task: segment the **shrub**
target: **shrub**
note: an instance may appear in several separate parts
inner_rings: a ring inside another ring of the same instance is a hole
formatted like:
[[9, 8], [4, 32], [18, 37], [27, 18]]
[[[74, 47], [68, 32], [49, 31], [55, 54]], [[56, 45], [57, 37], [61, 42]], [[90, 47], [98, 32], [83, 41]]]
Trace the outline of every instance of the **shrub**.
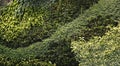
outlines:
[[[28, 0], [26, 4], [26, 1], [25, 3], [22, 1], [15, 1], [17, 0], [14, 1], [8, 6], [2, 9], [0, 17], [0, 38], [1, 42], [0, 40], [1, 44], [2, 44], [9, 47], [15, 48], [19, 47], [23, 47], [27, 46], [31, 43], [36, 41], [40, 41], [46, 36], [44, 36], [48, 30], [47, 30], [46, 26], [48, 26], [51, 24], [44, 24], [47, 22], [44, 22], [44, 17], [42, 17], [46, 15], [44, 14], [48, 12], [45, 9], [41, 8], [41, 5], [34, 5], [34, 1], [32, 5], [31, 1], [30, 0], [30, 4]], [[38, 6], [40, 7], [37, 7], [35, 10], [35, 6]]]
[[40, 41], [41, 41], [46, 38], [50, 36], [56, 31], [57, 27], [63, 25], [68, 22], [72, 21], [74, 19], [80, 14], [80, 10], [81, 6], [75, 5], [78, 4], [78, 1], [63, 1], [60, 8], [56, 5], [60, 3], [57, 1], [53, 3], [50, 2], [46, 0], [46, 1], [41, 0], [41, 1], [36, 0], [32, 1], [28, 0], [13, 0], [9, 5], [5, 7], [0, 10], [1, 13], [0, 18], [0, 42], [1, 44], [12, 48], [25, 47], [35, 42]]
[[82, 66], [89, 66], [87, 65], [92, 66], [97, 66], [95, 65], [102, 66], [100, 65], [107, 66], [111, 65], [114, 66], [118, 66], [120, 65], [119, 63], [120, 55], [119, 57], [120, 53], [120, 48], [119, 50], [120, 46], [120, 36], [119, 38], [120, 34], [119, 34], [120, 32], [120, 25], [117, 27], [111, 28], [110, 31], [106, 32], [107, 33], [103, 36], [101, 37], [97, 36], [99, 37], [93, 37], [95, 38], [88, 41], [83, 40], [85, 39], [80, 39], [80, 41], [76, 41], [72, 43], [72, 47], [74, 52], [75, 52], [76, 56], [76, 58], [79, 62], [79, 65]]
[[[5, 47], [4, 50], [2, 46], [0, 47], [1, 53], [1, 55], [4, 55], [8, 57], [13, 59], [15, 58], [19, 59], [23, 58], [27, 59], [29, 58], [33, 59], [34, 58], [47, 61], [51, 61], [52, 63], [56, 63], [57, 66], [77, 66], [78, 64], [79, 63], [75, 60], [73, 52], [71, 52], [71, 42], [80, 38], [78, 37], [84, 37], [86, 38], [96, 36], [96, 34], [94, 33], [100, 33], [98, 32], [97, 32], [97, 28], [93, 33], [92, 31], [93, 29], [92, 28], [102, 26], [102, 28], [108, 28], [106, 27], [108, 24], [113, 25], [118, 22], [115, 22], [118, 20], [120, 16], [119, 15], [119, 9], [120, 11], [119, 4], [120, 0], [109, 0], [111, 1], [105, 0], [107, 1], [102, 0], [97, 4], [95, 5], [86, 11], [85, 12], [84, 14], [80, 15], [80, 17], [79, 17], [70, 23], [67, 24], [58, 29], [52, 36], [46, 39], [41, 42], [36, 43], [25, 48], [21, 48], [8, 50], [6, 49], [10, 49]], [[90, 32], [90, 36], [86, 34], [85, 34], [88, 29], [89, 31], [89, 26], [91, 26], [91, 29], [88, 33]], [[100, 28], [101, 37], [102, 36], [104, 35], [106, 31], [103, 34], [101, 29]], [[109, 23], [108, 22], [109, 20], [111, 22]], [[109, 18], [106, 17], [110, 16], [109, 17]], [[97, 20], [97, 21], [94, 20], [98, 19]], [[93, 24], [96, 23], [95, 25]], [[64, 63], [63, 61], [64, 59]], [[108, 18], [108, 21], [107, 20]], [[104, 21], [101, 21], [102, 20]], [[102, 22], [104, 23], [101, 23]], [[101, 25], [102, 24], [104, 25]]]
[[53, 64], [50, 62], [48, 62], [50, 63], [41, 61], [38, 59], [31, 59], [33, 60], [29, 59], [30, 60], [23, 59], [21, 62], [20, 59], [18, 63], [16, 60], [12, 60], [3, 56], [0, 56], [0, 65], [3, 66], [55, 66], [57, 65]]

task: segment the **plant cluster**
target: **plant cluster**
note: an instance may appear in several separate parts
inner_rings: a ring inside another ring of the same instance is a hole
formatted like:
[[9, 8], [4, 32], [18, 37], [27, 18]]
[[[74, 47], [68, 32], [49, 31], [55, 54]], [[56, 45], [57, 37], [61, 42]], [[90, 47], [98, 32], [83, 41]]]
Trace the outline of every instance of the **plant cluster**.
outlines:
[[[120, 9], [119, 5], [120, 1], [118, 0], [100, 0], [99, 2], [88, 9], [83, 11], [82, 13], [81, 7], [82, 6], [78, 7], [78, 2], [80, 2], [84, 4], [87, 3], [93, 3], [94, 0], [90, 0], [86, 2], [78, 0], [77, 1], [67, 0], [56, 0], [44, 8], [43, 7], [42, 9], [43, 5], [38, 6], [42, 6], [37, 8], [33, 8], [39, 5], [35, 5], [28, 6], [17, 8], [21, 3], [22, 2], [18, 2], [15, 0], [12, 4], [3, 9], [2, 8], [0, 19], [0, 56], [6, 64], [7, 61], [12, 63], [12, 62], [23, 65], [28, 63], [29, 64], [39, 64], [44, 63], [43, 61], [47, 62], [51, 61], [52, 64], [56, 63], [56, 66], [69, 66], [88, 65], [92, 66], [97, 64], [98, 62], [98, 65], [110, 65], [107, 63], [111, 63], [113, 65], [119, 65], [119, 62], [117, 62], [119, 58], [119, 19]], [[80, 11], [75, 14], [79, 14], [79, 16], [74, 14], [77, 10]], [[19, 0], [22, 1], [28, 1], [27, 5], [29, 4], [29, 0]], [[34, 4], [33, 0], [32, 2], [30, 0], [30, 4], [33, 3]], [[40, 42], [34, 42], [38, 40]], [[5, 64], [2, 62], [1, 60], [1, 64]], [[87, 5], [85, 9], [88, 8]], [[8, 11], [12, 11], [10, 12], [8, 14]], [[71, 8], [75, 6], [75, 8]], [[66, 24], [63, 26], [61, 25]], [[68, 22], [71, 21], [73, 22]], [[97, 38], [94, 37], [96, 36]], [[29, 47], [24, 47], [27, 46]], [[113, 46], [112, 48], [110, 47]], [[8, 48], [11, 47], [13, 48]], [[17, 49], [12, 49], [15, 48]]]

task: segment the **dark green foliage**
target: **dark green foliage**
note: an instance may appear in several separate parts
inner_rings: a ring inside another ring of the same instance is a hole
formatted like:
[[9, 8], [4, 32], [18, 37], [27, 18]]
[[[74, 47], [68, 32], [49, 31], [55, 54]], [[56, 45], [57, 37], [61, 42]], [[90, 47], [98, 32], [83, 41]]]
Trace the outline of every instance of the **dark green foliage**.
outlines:
[[71, 42], [75, 40], [78, 40], [80, 36], [81, 37], [89, 41], [89, 39], [95, 36], [99, 36], [98, 35], [102, 36], [106, 33], [105, 32], [109, 30], [108, 25], [117, 26], [118, 21], [120, 16], [119, 17], [120, 12], [119, 3], [120, 1], [118, 0], [110, 0], [103, 1], [105, 0], [100, 0], [98, 4], [95, 5], [86, 11], [76, 19], [70, 23], [68, 23], [60, 28], [58, 28], [58, 30], [48, 38], [43, 40], [42, 42], [35, 43], [31, 45], [28, 47], [24, 48], [12, 49], [5, 47], [4, 48], [1, 44], [0, 47], [0, 53], [6, 57], [11, 58], [13, 60], [22, 60], [22, 58], [27, 59], [40, 59], [42, 61], [51, 61], [52, 63], [56, 63], [57, 66], [77, 66], [78, 64], [77, 60], [76, 62], [74, 55], [75, 56], [73, 52], [71, 52], [72, 48], [71, 47]]
[[4, 57], [5, 56], [0, 56], [0, 66], [56, 66], [56, 65], [49, 62], [49, 63], [41, 61], [38, 59], [33, 59], [31, 60], [32, 59], [25, 60], [27, 59], [23, 59], [21, 62], [20, 59], [18, 63], [18, 60], [14, 60], [14, 62], [12, 59]]
[[13, 3], [12, 3], [8, 6], [4, 8], [1, 12], [0, 21], [1, 19], [0, 26], [1, 27], [0, 30], [1, 28], [0, 35], [1, 43], [9, 47], [15, 48], [20, 47], [27, 46], [31, 43], [43, 39], [44, 35], [45, 34], [47, 30], [46, 26], [48, 25], [49, 26], [50, 24], [45, 25], [47, 24], [44, 21], [44, 17], [42, 16], [46, 16], [45, 13], [47, 13], [45, 9], [42, 9], [40, 5], [35, 10], [35, 6], [33, 2], [33, 5], [29, 3], [30, 2], [25, 3], [22, 0], [22, 2], [18, 2], [20, 1], [13, 1]]
[[[0, 42], [1, 44], [12, 48], [25, 47], [35, 42], [40, 41], [41, 41], [46, 38], [50, 36], [55, 32], [58, 27], [59, 26], [63, 25], [71, 21], [77, 17], [84, 9], [81, 9], [82, 6], [78, 6], [78, 4], [81, 2], [75, 1], [62, 1], [60, 4], [59, 1], [54, 1], [56, 2], [52, 3], [46, 0], [47, 1], [37, 0], [32, 1], [30, 0], [13, 0], [9, 5], [4, 8], [0, 10], [0, 29]], [[81, 4], [82, 5], [84, 6], [85, 5]], [[83, 7], [85, 8], [87, 7]]]
[[[119, 65], [120, 52], [119, 54], [120, 50], [119, 48], [120, 46], [119, 38], [120, 33], [119, 35], [119, 30], [120, 26], [118, 26], [116, 25], [120, 25], [119, 24], [119, 20], [120, 16], [118, 15], [120, 10], [120, 5], [118, 5], [120, 2], [119, 0], [111, 0], [108, 2], [109, 1], [104, 2], [104, 0], [102, 0], [98, 3], [100, 4], [95, 6], [96, 8], [101, 6], [99, 5], [103, 5], [105, 6], [101, 7], [103, 10], [103, 16], [102, 13], [102, 12], [99, 12], [102, 16], [99, 16], [101, 15], [95, 17], [93, 16], [92, 18], [88, 18], [88, 20], [90, 20], [88, 25], [86, 26], [89, 27], [89, 30], [86, 30], [85, 35], [86, 36], [80, 36], [78, 41], [73, 42], [72, 44], [73, 48], [72, 46], [74, 53], [75, 51], [76, 57], [76, 58], [79, 62], [79, 66], [97, 66], [95, 65], [101, 66], [99, 65], [108, 66], [110, 65], [115, 66], [119, 66], [120, 64]], [[95, 9], [96, 12], [100, 11], [99, 7], [96, 11]], [[113, 25], [115, 27], [113, 29]], [[91, 36], [93, 37], [95, 38], [91, 38]], [[92, 10], [93, 12], [94, 10], [94, 9]], [[111, 26], [112, 26], [111, 29], [110, 26]], [[93, 19], [94, 17], [94, 21]], [[117, 26], [116, 28], [115, 26], [116, 26]], [[86, 40], [87, 38], [87, 42]], [[98, 18], [100, 19], [97, 19]], [[109, 28], [108, 26], [109, 25]], [[108, 31], [109, 30], [111, 31]]]
[[50, 11], [50, 15], [48, 20], [53, 22], [54, 24], [54, 22], [57, 23], [61, 22], [62, 25], [66, 23], [70, 22], [74, 19], [80, 15], [78, 14], [81, 14], [92, 5], [94, 5], [92, 4], [98, 2], [98, 0], [93, 1], [95, 0], [88, 0], [90, 1], [86, 0], [82, 1], [84, 0], [75, 0], [77, 1], [73, 0], [55, 0], [54, 3], [50, 4], [50, 8], [51, 6]]
[[113, 26], [117, 26], [118, 24], [118, 22], [114, 21], [116, 20], [112, 18], [114, 17], [111, 17], [115, 15], [107, 14], [106, 15], [102, 16], [104, 15], [99, 15], [95, 17], [88, 18], [88, 20], [89, 24], [85, 26], [87, 26], [87, 28], [84, 32], [84, 35], [81, 36], [86, 38], [83, 39], [88, 40], [93, 37], [96, 36], [103, 36], [105, 32], [106, 32], [110, 29], [107, 27], [105, 27], [109, 25]]

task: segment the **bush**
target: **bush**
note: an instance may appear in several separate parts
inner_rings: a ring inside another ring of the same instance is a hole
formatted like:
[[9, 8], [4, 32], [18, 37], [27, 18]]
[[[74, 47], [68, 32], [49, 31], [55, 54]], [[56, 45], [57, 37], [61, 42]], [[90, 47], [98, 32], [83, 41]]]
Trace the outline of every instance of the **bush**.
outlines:
[[[100, 28], [100, 32], [97, 32], [97, 29], [91, 29], [101, 26], [103, 27], [101, 28], [108, 28], [106, 27], [109, 23], [109, 25], [113, 25], [117, 23], [116, 21], [118, 20], [120, 16], [119, 15], [119, 9], [120, 11], [119, 4], [120, 0], [110, 0], [112, 1], [105, 0], [107, 1], [102, 0], [97, 4], [95, 5], [86, 11], [85, 12], [84, 14], [80, 15], [80, 17], [79, 17], [70, 23], [67, 24], [58, 29], [52, 36], [46, 39], [41, 42], [39, 42], [29, 46], [30, 47], [22, 48], [7, 50], [10, 48], [3, 48], [2, 46], [0, 47], [1, 55], [4, 55], [8, 57], [13, 59], [15, 58], [19, 59], [23, 58], [27, 59], [29, 58], [33, 59], [34, 58], [47, 61], [51, 61], [52, 63], [56, 63], [57, 66], [77, 66], [78, 64], [78, 63], [75, 59], [73, 52], [71, 52], [71, 42], [75, 40], [78, 40], [80, 36], [81, 37], [90, 38], [97, 35], [94, 33], [99, 33], [99, 34], [102, 33], [101, 37], [102, 36], [103, 36], [108, 29], [103, 33], [102, 32], [103, 29]], [[85, 34], [89, 28], [91, 28], [89, 32], [86, 34]], [[89, 33], [90, 31], [90, 35], [86, 35]], [[110, 20], [110, 24], [109, 22]], [[95, 22], [95, 26], [94, 24]], [[94, 32], [92, 31], [94, 30]], [[104, 21], [101, 21], [102, 20]], [[92, 27], [89, 27], [90, 26]]]
[[78, 4], [78, 1], [63, 1], [60, 7], [60, 8], [56, 6], [60, 3], [57, 1], [53, 3], [50, 2], [46, 0], [47, 1], [40, 0], [42, 1], [33, 0], [35, 1], [25, 0], [15, 0], [11, 2], [10, 5], [9, 5], [5, 7], [0, 10], [1, 13], [0, 18], [0, 42], [1, 44], [12, 48], [25, 47], [35, 42], [40, 41], [41, 41], [46, 38], [50, 36], [55, 32], [58, 27], [59, 26], [63, 25], [68, 22], [72, 21], [74, 19], [80, 14], [80, 10], [81, 6], [75, 5]]
[[80, 41], [76, 41], [72, 43], [72, 47], [74, 52], [75, 52], [76, 56], [76, 58], [79, 62], [79, 65], [82, 66], [89, 66], [87, 65], [92, 66], [97, 66], [95, 65], [102, 66], [100, 65], [106, 66], [110, 66], [110, 65], [114, 66], [118, 66], [120, 65], [119, 63], [120, 55], [119, 57], [120, 53], [120, 40], [119, 42], [120, 38], [120, 25], [117, 27], [115, 27], [113, 28], [104, 35], [105, 36], [99, 37], [100, 36], [96, 37], [93, 37], [95, 38], [88, 41], [83, 40], [85, 39], [80, 39]]
[[46, 27], [47, 26], [51, 25], [50, 24], [46, 24], [46, 22], [44, 22], [44, 17], [47, 12], [45, 9], [41, 8], [41, 5], [37, 5], [40, 7], [35, 8], [36, 4], [35, 6], [33, 1], [33, 4], [27, 3], [25, 2], [24, 4], [22, 0], [21, 2], [14, 0], [16, 1], [13, 1], [10, 5], [5, 7], [5, 8], [2, 9], [0, 17], [0, 40], [1, 44], [2, 44], [9, 47], [15, 48], [19, 47], [23, 47], [27, 46], [31, 43], [33, 42], [40, 41], [44, 38], [47, 31], [48, 31]]
[[19, 66], [55, 66], [55, 64], [48, 63], [46, 62], [41, 62], [38, 60], [31, 60], [27, 61], [23, 61], [16, 65]]
[[18, 63], [17, 61], [19, 60], [15, 61], [17, 60], [12, 60], [8, 58], [1, 56], [0, 57], [0, 65], [3, 66], [55, 66], [57, 65], [53, 64], [50, 62], [48, 62], [50, 63], [41, 61], [38, 59], [31, 59], [33, 60], [29, 59], [30, 60], [23, 59], [21, 62], [20, 59]]

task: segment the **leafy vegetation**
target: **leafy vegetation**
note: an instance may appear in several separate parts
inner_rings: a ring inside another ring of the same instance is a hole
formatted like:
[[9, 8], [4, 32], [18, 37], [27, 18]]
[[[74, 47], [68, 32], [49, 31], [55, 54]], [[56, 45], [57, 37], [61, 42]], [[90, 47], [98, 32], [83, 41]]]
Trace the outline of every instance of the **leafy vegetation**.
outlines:
[[[110, 62], [112, 66], [113, 65], [119, 65], [119, 34], [119, 24], [120, 18], [119, 13], [120, 15], [120, 9], [119, 5], [120, 1], [118, 0], [102, 0], [98, 1], [94, 0], [75, 0], [77, 1], [71, 0], [59, 0], [45, 1], [33, 0], [35, 1], [27, 0], [15, 0], [11, 2], [11, 4], [1, 9], [0, 22], [0, 64], [6, 65], [33, 65], [50, 66], [54, 65], [59, 66], [76, 66], [80, 65], [85, 66], [102, 65], [107, 66]], [[93, 3], [97, 3], [95, 4], [93, 6]]]
[[[60, 5], [59, 1], [54, 1], [56, 2], [52, 3], [46, 0], [47, 1], [42, 1], [34, 0], [36, 1], [24, 0], [15, 0], [11, 2], [12, 3], [1, 10], [0, 22], [1, 20], [0, 27], [0, 34], [1, 44], [5, 45], [5, 46], [14, 48], [23, 47], [27, 46], [35, 42], [40, 41], [41, 41], [46, 38], [50, 36], [54, 33], [58, 26], [64, 25], [64, 24], [73, 20], [73, 19], [79, 15], [80, 7], [81, 6], [76, 5], [78, 1], [62, 1], [64, 2]], [[83, 4], [85, 4], [84, 2]]]
[[85, 41], [84, 39], [79, 40], [81, 41], [76, 41], [72, 43], [72, 46], [74, 47], [72, 47], [74, 52], [76, 53], [76, 59], [81, 63], [78, 65], [83, 66], [88, 66], [86, 65], [93, 66], [99, 65], [102, 66], [100, 65], [107, 66], [118, 66], [120, 65], [119, 60], [120, 62], [119, 58], [120, 60], [120, 40], [119, 42], [120, 38], [120, 25], [116, 27], [110, 29], [110, 31], [106, 32], [107, 33], [103, 36], [101, 37], [97, 36], [99, 37], [94, 37], [94, 39], [90, 39], [89, 41]]
[[29, 59], [29, 60], [24, 59], [23, 61], [19, 61], [17, 60], [18, 63], [16, 63], [15, 59], [13, 62], [11, 59], [1, 56], [0, 57], [0, 65], [3, 66], [57, 66], [55, 64], [51, 64], [51, 62], [47, 62], [49, 63], [41, 61], [38, 59], [31, 59], [33, 60]]

